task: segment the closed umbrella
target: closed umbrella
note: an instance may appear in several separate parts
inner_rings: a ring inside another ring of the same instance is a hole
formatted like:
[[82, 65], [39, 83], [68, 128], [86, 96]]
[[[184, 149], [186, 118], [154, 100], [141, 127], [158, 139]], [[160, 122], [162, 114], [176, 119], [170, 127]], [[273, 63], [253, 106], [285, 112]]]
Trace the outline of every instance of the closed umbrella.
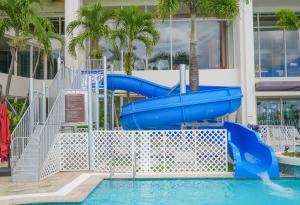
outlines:
[[0, 106], [0, 158], [1, 162], [7, 161], [8, 160], [9, 152], [9, 148], [11, 140], [10, 125], [10, 123], [8, 111], [6, 104], [7, 103], [2, 103]]

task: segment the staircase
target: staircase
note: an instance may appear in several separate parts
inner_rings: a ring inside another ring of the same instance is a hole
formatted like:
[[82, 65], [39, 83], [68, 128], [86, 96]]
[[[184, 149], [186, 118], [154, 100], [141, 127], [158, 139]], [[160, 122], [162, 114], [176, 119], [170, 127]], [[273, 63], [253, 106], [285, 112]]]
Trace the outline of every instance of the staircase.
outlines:
[[37, 173], [39, 169], [39, 162], [38, 164], [39, 158], [39, 140], [38, 138], [43, 126], [42, 125], [38, 125], [29, 141], [22, 154], [20, 158], [16, 163], [16, 165], [12, 171], [12, 181], [15, 182], [34, 182], [39, 180], [39, 176]]
[[36, 182], [40, 180], [40, 171], [51, 147], [57, 134], [58, 134], [64, 119], [64, 90], [72, 88], [78, 84], [78, 80], [80, 75], [80, 71], [61, 67], [58, 71], [55, 78], [53, 80], [51, 85], [48, 89], [46, 96], [48, 100], [48, 113], [46, 116], [46, 120], [43, 120], [40, 114], [45, 104], [40, 103], [42, 95], [37, 93], [35, 97], [24, 114], [19, 123], [14, 130], [12, 134], [11, 153], [12, 182]]

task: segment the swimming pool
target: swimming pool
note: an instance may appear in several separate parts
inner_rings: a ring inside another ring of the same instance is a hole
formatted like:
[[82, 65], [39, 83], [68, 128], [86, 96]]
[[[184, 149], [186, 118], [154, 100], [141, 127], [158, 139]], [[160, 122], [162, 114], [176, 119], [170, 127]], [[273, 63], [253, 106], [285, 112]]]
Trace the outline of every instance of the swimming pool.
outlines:
[[300, 205], [300, 179], [287, 178], [275, 180], [271, 184], [267, 184], [259, 180], [255, 180], [247, 179], [243, 180], [235, 179], [188, 179], [134, 180], [105, 180], [97, 186], [95, 190], [80, 204], [85, 205], [158, 205], [234, 205], [264, 205], [268, 204], [277, 205], [285, 205], [283, 204], [294, 205]]

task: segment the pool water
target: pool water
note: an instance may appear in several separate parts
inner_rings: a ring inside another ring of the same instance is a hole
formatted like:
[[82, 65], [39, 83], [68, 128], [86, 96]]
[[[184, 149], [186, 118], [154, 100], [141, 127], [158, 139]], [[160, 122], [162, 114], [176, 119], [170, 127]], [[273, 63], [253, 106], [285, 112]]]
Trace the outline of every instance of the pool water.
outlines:
[[269, 205], [300, 205], [300, 179], [283, 179], [273, 180], [271, 184], [265, 183], [260, 180], [224, 179], [182, 179], [160, 180], [110, 180], [105, 180], [97, 186], [95, 190], [80, 204], [85, 205], [186, 205]]

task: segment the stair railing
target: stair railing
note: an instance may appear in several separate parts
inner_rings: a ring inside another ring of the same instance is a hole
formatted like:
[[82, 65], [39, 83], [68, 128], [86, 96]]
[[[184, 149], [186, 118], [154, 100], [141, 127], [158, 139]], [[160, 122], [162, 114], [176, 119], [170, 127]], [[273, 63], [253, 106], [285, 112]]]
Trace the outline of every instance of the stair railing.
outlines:
[[41, 96], [39, 93], [35, 93], [33, 100], [30, 104], [25, 112], [14, 129], [11, 135], [11, 139], [12, 139], [10, 147], [10, 165], [13, 171], [16, 166], [17, 162], [21, 159], [21, 157], [38, 125], [41, 124], [41, 120], [40, 109], [40, 102]]

